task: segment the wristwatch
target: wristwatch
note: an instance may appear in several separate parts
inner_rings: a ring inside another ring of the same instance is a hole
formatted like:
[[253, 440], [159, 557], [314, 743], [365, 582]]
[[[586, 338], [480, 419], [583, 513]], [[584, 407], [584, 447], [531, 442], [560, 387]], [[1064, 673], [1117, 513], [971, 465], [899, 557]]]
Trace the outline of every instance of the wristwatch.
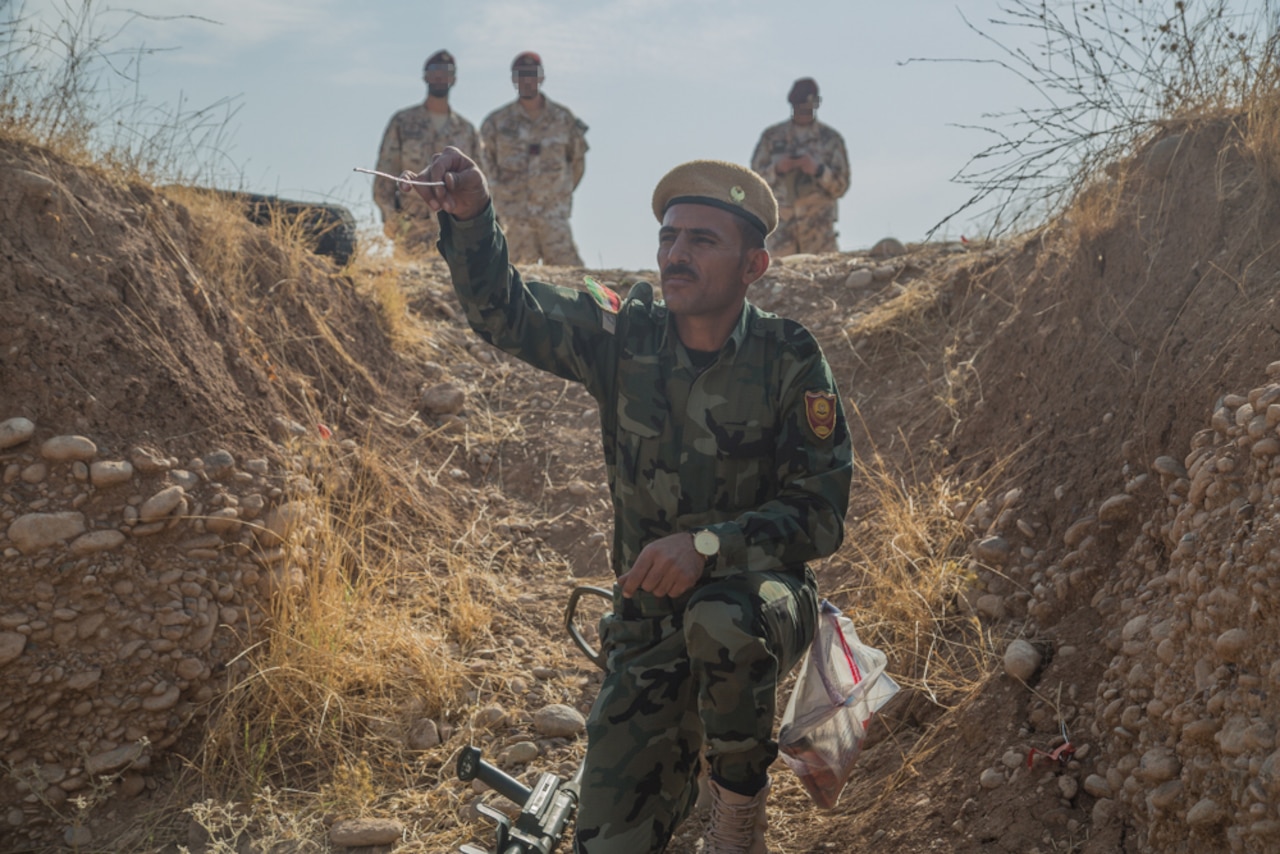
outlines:
[[693, 541], [695, 551], [706, 558], [710, 558], [718, 554], [720, 549], [720, 541], [718, 536], [714, 531], [707, 529], [700, 529], [694, 532]]

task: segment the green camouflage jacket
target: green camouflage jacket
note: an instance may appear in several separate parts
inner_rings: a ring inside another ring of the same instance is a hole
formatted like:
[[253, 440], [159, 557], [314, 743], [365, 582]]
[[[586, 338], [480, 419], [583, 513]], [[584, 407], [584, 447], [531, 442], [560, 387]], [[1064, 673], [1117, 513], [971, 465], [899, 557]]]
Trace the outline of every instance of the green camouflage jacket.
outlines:
[[588, 293], [536, 281], [525, 282], [508, 263], [506, 245], [490, 208], [469, 222], [442, 215], [441, 249], [471, 327], [491, 344], [557, 376], [582, 383], [600, 405], [603, 447], [615, 516], [613, 567], [616, 575], [629, 569], [645, 544], [673, 533], [707, 526], [718, 534], [722, 548], [709, 571], [712, 578], [739, 572], [799, 567], [840, 547], [852, 475], [852, 447], [834, 379], [817, 342], [801, 324], [768, 314], [747, 302], [737, 327], [713, 364], [699, 375], [679, 341], [668, 311], [647, 283], [637, 283], [615, 313]]

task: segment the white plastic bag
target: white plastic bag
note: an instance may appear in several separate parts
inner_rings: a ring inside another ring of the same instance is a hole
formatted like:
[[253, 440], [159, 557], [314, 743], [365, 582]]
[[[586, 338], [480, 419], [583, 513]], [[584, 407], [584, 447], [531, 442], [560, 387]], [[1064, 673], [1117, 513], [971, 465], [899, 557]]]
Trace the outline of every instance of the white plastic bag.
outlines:
[[851, 621], [825, 598], [821, 603], [814, 639], [804, 661], [783, 717], [779, 737], [780, 754], [788, 766], [796, 773], [816, 805], [827, 810], [835, 806], [857, 760], [871, 717], [900, 689], [896, 682], [884, 672], [886, 657], [881, 651], [861, 643]]

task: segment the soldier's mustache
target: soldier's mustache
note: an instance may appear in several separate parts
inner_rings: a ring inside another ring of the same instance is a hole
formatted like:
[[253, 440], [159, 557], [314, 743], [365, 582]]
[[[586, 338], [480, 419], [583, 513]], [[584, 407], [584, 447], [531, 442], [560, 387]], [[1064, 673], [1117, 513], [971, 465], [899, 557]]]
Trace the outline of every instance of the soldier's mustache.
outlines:
[[663, 278], [680, 275], [696, 280], [698, 275], [695, 270], [688, 265], [676, 263], [667, 266], [663, 271]]

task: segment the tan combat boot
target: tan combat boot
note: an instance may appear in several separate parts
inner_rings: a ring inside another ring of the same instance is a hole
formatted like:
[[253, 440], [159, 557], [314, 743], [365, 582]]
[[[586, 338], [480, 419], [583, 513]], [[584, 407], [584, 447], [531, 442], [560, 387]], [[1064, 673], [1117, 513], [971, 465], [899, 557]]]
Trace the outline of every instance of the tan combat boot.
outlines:
[[766, 801], [770, 786], [767, 781], [762, 790], [750, 797], [738, 794], [721, 787], [715, 780], [708, 780], [711, 797], [711, 814], [709, 824], [699, 849], [700, 854], [768, 854], [765, 842], [765, 833], [767, 826]]

